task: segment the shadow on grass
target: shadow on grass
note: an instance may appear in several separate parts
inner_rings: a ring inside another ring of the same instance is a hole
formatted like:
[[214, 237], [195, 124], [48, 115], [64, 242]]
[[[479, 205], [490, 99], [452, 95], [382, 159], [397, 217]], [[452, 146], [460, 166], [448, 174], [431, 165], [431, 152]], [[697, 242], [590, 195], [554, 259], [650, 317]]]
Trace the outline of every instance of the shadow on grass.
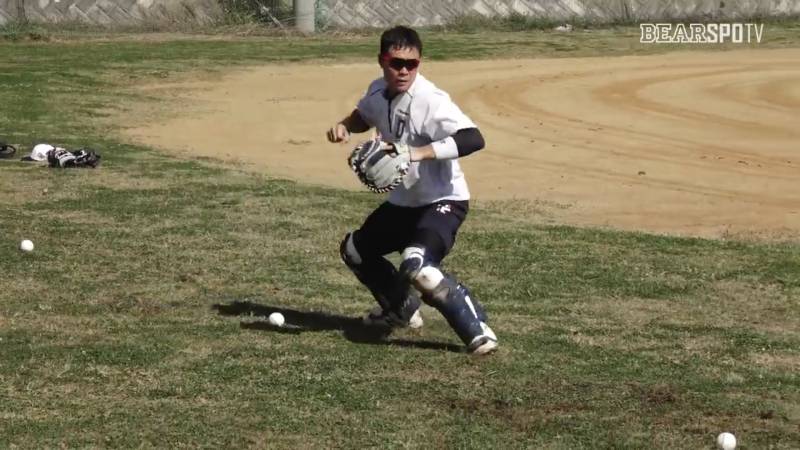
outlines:
[[235, 301], [229, 304], [216, 304], [212, 306], [220, 315], [229, 316], [255, 316], [266, 317], [275, 312], [281, 313], [285, 319], [285, 325], [281, 327], [272, 325], [267, 322], [241, 322], [240, 326], [244, 329], [263, 330], [289, 334], [299, 334], [303, 332], [337, 330], [341, 331], [344, 337], [350, 341], [355, 343], [379, 345], [388, 345], [447, 351], [461, 353], [465, 351], [463, 347], [458, 345], [445, 343], [426, 341], [417, 341], [402, 339], [391, 339], [389, 329], [365, 325], [360, 318], [355, 318], [320, 312], [309, 312], [277, 307], [261, 305], [246, 301]]

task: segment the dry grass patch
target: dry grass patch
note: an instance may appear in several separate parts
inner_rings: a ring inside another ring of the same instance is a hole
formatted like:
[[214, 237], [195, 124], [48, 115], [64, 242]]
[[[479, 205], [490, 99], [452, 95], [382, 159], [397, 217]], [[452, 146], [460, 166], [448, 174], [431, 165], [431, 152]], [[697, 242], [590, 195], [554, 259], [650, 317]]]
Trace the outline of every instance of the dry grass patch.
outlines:
[[470, 219], [467, 223], [470, 228], [477, 231], [488, 231], [497, 232], [505, 229], [510, 230], [517, 230], [520, 226], [535, 225], [560, 224], [559, 218], [563, 216], [563, 211], [572, 208], [572, 205], [543, 200], [530, 201], [522, 199], [512, 200], [476, 200], [471, 202], [472, 215], [485, 216], [479, 221]]
[[489, 308], [490, 319], [493, 323], [500, 324], [502, 328], [498, 327], [496, 331], [504, 333], [510, 333], [522, 335], [529, 334], [534, 334], [542, 331], [542, 329], [552, 323], [548, 318], [532, 315], [511, 314], [500, 311], [493, 311]]
[[108, 328], [106, 322], [107, 318], [100, 319], [91, 317], [56, 314], [43, 311], [26, 314], [22, 317], [7, 319], [8, 330], [48, 333], [59, 338], [59, 343], [65, 345], [73, 345], [95, 339], [99, 337], [104, 339], [108, 338], [107, 334]]
[[[667, 318], [675, 320], [676, 305], [670, 302], [650, 299], [592, 298], [582, 303], [570, 313], [569, 319], [560, 321], [567, 327], [569, 340], [578, 344], [618, 350], [649, 350], [663, 346], [664, 343], [660, 337], [652, 335], [652, 328]], [[605, 330], [601, 334], [597, 330]]]
[[48, 168], [42, 163], [10, 161], [0, 162], [0, 170], [9, 170], [25, 175], [16, 178], [14, 183], [1, 183], [0, 188], [0, 203], [9, 207], [18, 206], [40, 201], [55, 187], [47, 178], [45, 172]]
[[682, 339], [682, 346], [687, 356], [697, 356], [703, 358], [713, 358], [725, 344], [724, 340], [718, 336], [704, 335], [697, 336], [689, 336]]
[[716, 299], [715, 305], [717, 309], [716, 316], [719, 323], [724, 326], [737, 327], [745, 327], [778, 336], [789, 338], [800, 338], [800, 314], [797, 314], [797, 302], [779, 285], [773, 283], [769, 284], [743, 280], [723, 280], [715, 282], [709, 286], [709, 290]]
[[776, 371], [782, 371], [796, 374], [800, 374], [800, 352], [784, 352], [777, 351], [769, 353], [756, 353], [751, 355], [750, 359], [754, 364], [771, 372]]

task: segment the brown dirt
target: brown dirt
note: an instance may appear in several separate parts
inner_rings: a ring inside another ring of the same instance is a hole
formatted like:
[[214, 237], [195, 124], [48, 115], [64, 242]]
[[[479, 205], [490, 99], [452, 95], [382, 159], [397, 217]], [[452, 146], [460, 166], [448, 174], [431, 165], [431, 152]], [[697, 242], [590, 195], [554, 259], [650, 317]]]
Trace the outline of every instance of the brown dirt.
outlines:
[[[647, 56], [445, 62], [426, 62], [422, 68], [427, 77], [449, 92], [486, 135], [487, 149], [462, 161], [476, 200], [523, 199], [558, 206], [554, 219], [560, 223], [711, 237], [747, 236], [797, 239], [800, 231], [800, 49], [685, 52]], [[137, 142], [178, 153], [216, 157], [241, 163], [276, 176], [350, 189], [360, 188], [343, 161], [350, 147], [327, 144], [323, 132], [350, 110], [371, 80], [380, 75], [375, 64], [269, 65], [240, 71], [213, 82], [183, 83], [149, 87], [180, 94], [176, 108], [152, 122], [128, 127], [126, 134]]]

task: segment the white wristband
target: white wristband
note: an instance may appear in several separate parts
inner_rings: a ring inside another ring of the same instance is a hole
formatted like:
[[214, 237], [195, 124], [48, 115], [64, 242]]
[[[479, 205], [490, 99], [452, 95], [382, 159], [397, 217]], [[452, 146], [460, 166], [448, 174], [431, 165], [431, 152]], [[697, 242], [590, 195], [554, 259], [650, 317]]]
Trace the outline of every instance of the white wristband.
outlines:
[[455, 141], [452, 137], [448, 137], [442, 140], [434, 142], [431, 145], [434, 151], [437, 160], [441, 160], [454, 159], [459, 157], [457, 145]]

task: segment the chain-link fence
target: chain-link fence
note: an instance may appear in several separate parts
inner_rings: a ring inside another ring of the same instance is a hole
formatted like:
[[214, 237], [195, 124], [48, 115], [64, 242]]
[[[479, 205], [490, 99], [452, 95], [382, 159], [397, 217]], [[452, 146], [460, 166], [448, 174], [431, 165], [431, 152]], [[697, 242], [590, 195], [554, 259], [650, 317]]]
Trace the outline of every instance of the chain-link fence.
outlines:
[[[800, 0], [741, 0], [729, 1], [707, 0], [435, 0], [424, 2], [416, 0], [314, 0], [314, 21], [317, 30], [383, 27], [394, 24], [422, 26], [463, 23], [465, 17], [473, 19], [508, 19], [513, 26], [516, 22], [528, 28], [531, 22], [547, 25], [551, 22], [592, 23], [604, 24], [695, 19], [702, 20], [729, 20], [753, 17], [797, 17], [800, 13]], [[212, 24], [219, 23], [262, 24], [269, 27], [294, 28], [298, 20], [294, 12], [294, 0], [0, 0], [0, 25], [11, 22], [75, 22], [99, 24], [109, 26], [130, 26], [150, 22]]]
[[260, 22], [272, 26], [282, 27], [291, 26], [293, 19], [293, 7], [292, 0], [219, 0], [226, 20], [235, 23], [239, 22], [243, 23]]

